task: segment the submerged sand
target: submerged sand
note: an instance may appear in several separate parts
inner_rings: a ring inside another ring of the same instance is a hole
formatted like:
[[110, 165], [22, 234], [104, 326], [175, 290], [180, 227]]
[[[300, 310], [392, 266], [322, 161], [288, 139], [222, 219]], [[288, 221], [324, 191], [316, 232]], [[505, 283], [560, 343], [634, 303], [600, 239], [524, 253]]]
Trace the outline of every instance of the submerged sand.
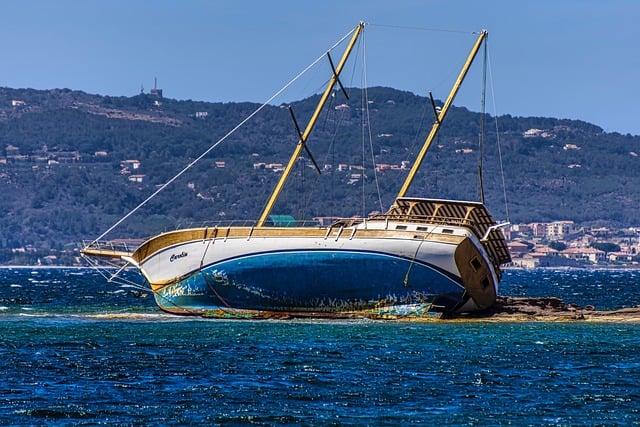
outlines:
[[596, 322], [640, 322], [640, 306], [608, 311], [601, 311], [590, 305], [583, 307], [578, 305], [564, 303], [560, 298], [552, 297], [529, 298], [525, 297], [497, 297], [494, 306], [480, 312], [445, 317], [449, 320], [502, 321], [500, 322], [517, 321], [573, 321]]

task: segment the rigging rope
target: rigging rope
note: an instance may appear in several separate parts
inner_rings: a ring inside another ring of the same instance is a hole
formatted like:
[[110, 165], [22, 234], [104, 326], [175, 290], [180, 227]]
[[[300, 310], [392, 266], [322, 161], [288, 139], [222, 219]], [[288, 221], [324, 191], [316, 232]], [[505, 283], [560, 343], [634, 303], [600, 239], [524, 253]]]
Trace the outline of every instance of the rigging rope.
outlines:
[[[134, 281], [121, 276], [123, 270], [123, 266], [116, 263], [111, 263], [101, 260], [107, 264], [106, 268], [104, 265], [100, 265], [96, 260], [89, 257], [84, 257], [93, 270], [94, 270], [104, 279], [109, 283], [113, 283], [121, 286], [122, 287], [126, 286], [141, 292], [146, 292], [150, 291], [155, 294], [155, 292], [149, 287], [141, 285]], [[109, 271], [109, 267], [119, 268], [116, 273]]]
[[427, 31], [438, 32], [452, 33], [463, 34], [477, 34], [477, 32], [473, 32], [458, 30], [452, 30], [433, 28], [426, 27], [408, 26], [390, 25], [382, 24], [378, 24], [367, 22], [367, 26], [373, 26], [377, 27], [398, 29], [409, 30]]
[[417, 257], [420, 250], [423, 244], [426, 240], [432, 236], [435, 230], [434, 226], [431, 231], [430, 231], [422, 237], [422, 239], [416, 249], [410, 263], [403, 280], [403, 284], [405, 287], [409, 286], [409, 277], [413, 266], [416, 262]]
[[181, 176], [223, 142], [279, 96], [310, 69], [316, 65], [320, 61], [325, 58], [327, 52], [332, 51], [353, 33], [355, 29], [350, 31], [331, 47], [292, 79], [248, 116], [206, 150], [199, 156], [185, 167], [181, 171], [160, 187], [153, 193], [104, 232], [90, 243], [89, 246], [94, 245], [150, 201], [172, 183]]
[[[366, 114], [366, 119], [365, 117], [367, 127], [371, 156], [373, 168], [373, 172], [377, 193], [380, 212], [384, 212], [379, 182], [377, 173], [377, 169], [373, 147], [373, 145], [369, 105], [366, 57], [366, 40], [363, 36], [363, 45], [364, 45], [362, 54], [363, 68], [363, 89], [364, 94], [362, 103], [364, 103], [363, 109]], [[365, 197], [364, 190], [364, 169], [363, 172], [363, 202]], [[363, 218], [366, 217], [363, 208]], [[364, 161], [364, 152], [363, 154], [363, 163]]]
[[501, 149], [500, 136], [498, 124], [497, 111], [495, 103], [495, 98], [493, 81], [492, 74], [491, 63], [489, 55], [487, 53], [488, 60], [487, 60], [489, 75], [490, 84], [492, 96], [492, 100], [494, 113], [494, 119], [496, 136], [501, 176], [505, 209], [506, 218], [506, 222], [510, 222], [510, 217], [508, 205], [505, 176], [502, 153]]

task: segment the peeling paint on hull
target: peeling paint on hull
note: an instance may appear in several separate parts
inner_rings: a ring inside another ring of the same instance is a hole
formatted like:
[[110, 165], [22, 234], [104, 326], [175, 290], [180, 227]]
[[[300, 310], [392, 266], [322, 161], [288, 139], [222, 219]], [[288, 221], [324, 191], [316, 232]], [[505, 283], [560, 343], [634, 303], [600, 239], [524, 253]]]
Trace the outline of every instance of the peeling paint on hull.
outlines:
[[398, 257], [373, 253], [323, 251], [297, 251], [248, 256], [213, 264], [194, 273], [183, 279], [162, 287], [155, 292], [156, 301], [163, 310], [183, 314], [195, 314], [210, 317], [239, 317], [262, 318], [287, 317], [360, 317], [383, 318], [431, 316], [434, 310], [451, 309], [463, 299], [464, 289], [457, 278], [438, 270], [436, 267]]

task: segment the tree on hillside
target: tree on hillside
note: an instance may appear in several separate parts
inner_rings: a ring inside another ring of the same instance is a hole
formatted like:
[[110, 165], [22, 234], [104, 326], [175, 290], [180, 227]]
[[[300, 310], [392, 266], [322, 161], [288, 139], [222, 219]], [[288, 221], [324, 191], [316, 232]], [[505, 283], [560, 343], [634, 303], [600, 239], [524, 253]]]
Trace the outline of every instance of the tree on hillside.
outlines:
[[615, 252], [619, 252], [621, 248], [620, 247], [619, 245], [613, 243], [605, 242], [596, 242], [591, 245], [591, 247], [603, 251], [606, 253]]

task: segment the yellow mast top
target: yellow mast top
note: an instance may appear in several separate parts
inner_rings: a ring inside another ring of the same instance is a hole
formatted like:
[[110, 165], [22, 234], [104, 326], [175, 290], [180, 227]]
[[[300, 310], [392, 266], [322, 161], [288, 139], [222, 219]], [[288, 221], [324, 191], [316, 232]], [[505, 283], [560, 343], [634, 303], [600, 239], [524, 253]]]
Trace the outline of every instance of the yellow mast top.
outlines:
[[425, 156], [439, 130], [440, 126], [446, 115], [470, 67], [482, 43], [488, 35], [487, 30], [482, 30], [471, 51], [448, 97], [436, 119], [429, 134], [426, 139], [413, 165], [398, 194], [397, 198], [404, 197], [424, 159]]
[[258, 227], [262, 227], [270, 213], [290, 174], [321, 112], [333, 89], [355, 43], [364, 26], [364, 22], [360, 22], [354, 30], [352, 37], [339, 63], [335, 69], [335, 73], [331, 78], [318, 104], [289, 161], [268, 202], [263, 211], [256, 225]]

